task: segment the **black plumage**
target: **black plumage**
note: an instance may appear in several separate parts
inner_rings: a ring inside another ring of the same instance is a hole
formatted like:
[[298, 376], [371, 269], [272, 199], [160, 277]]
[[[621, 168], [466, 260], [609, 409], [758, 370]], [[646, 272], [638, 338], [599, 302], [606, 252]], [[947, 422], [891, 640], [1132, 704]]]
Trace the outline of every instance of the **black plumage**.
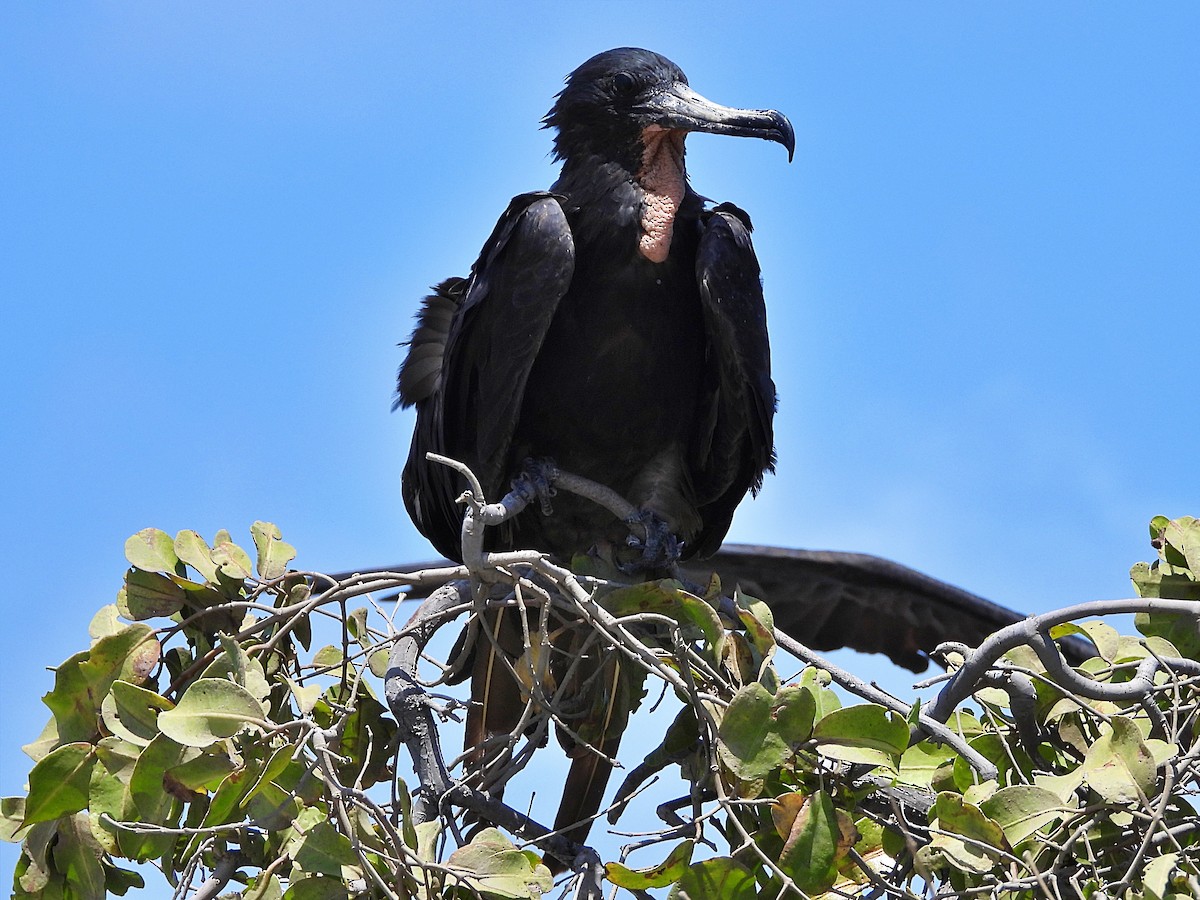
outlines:
[[[772, 422], [775, 406], [763, 294], [748, 215], [728, 203], [713, 207], [690, 188], [684, 166], [684, 136], [693, 131], [764, 138], [794, 149], [793, 128], [784, 116], [772, 110], [737, 110], [716, 105], [692, 91], [679, 67], [646, 49], [621, 48], [596, 55], [572, 73], [544, 123], [557, 131], [553, 148], [563, 170], [551, 189], [513, 198], [466, 278], [445, 280], [426, 300], [399, 375], [397, 404], [417, 408], [417, 422], [403, 480], [404, 501], [418, 529], [447, 557], [460, 560], [462, 508], [455, 502], [466, 486], [460, 474], [425, 459], [430, 451], [462, 461], [477, 474], [489, 502], [502, 497], [532, 459], [542, 459], [613, 489], [678, 541], [682, 558], [711, 555], [720, 546], [742, 497], [758, 489], [774, 462]], [[630, 526], [590, 500], [559, 492], [548, 516], [536, 503], [489, 534], [490, 548], [546, 550], [564, 561], [593, 550], [623, 565], [635, 562], [626, 544]], [[523, 706], [519, 690], [488, 654], [477, 654], [467, 735], [468, 748], [513, 727]], [[604, 759], [568, 741], [579, 798], [565, 796], [556, 828], [595, 813], [610, 769]], [[495, 613], [483, 623], [509, 657], [520, 651], [511, 624]], [[607, 756], [615, 753], [619, 731], [595, 740]], [[555, 642], [563, 654], [573, 652], [569, 628]], [[586, 825], [568, 833], [578, 840], [587, 835]]]
[[[709, 210], [685, 180], [682, 137], [690, 130], [756, 136], [793, 146], [792, 126], [778, 112], [732, 110], [709, 103], [690, 90], [679, 67], [649, 51], [623, 48], [598, 55], [573, 72], [545, 123], [558, 130], [554, 151], [564, 165], [551, 190], [515, 197], [487, 241], [467, 280], [444, 281], [427, 300], [399, 377], [398, 403], [417, 406], [418, 420], [404, 476], [404, 500], [417, 527], [447, 557], [459, 559], [461, 476], [424, 458], [430, 450], [471, 465], [491, 501], [504, 495], [528, 458], [550, 458], [561, 468], [607, 485], [634, 504], [660, 517], [683, 542], [683, 557], [712, 554], [720, 545], [739, 502], [773, 465], [772, 419], [775, 403], [759, 267], [750, 241], [750, 217], [728, 203]], [[567, 560], [603, 541], [623, 544], [629, 527], [587, 500], [560, 494], [549, 517], [531, 507], [495, 538], [492, 546], [540, 548]]]

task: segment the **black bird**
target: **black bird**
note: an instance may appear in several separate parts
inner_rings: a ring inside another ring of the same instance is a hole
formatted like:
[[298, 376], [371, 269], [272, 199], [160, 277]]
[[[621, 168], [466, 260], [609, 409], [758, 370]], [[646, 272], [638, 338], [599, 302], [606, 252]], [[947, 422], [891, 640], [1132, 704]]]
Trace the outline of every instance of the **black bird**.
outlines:
[[[602, 52], [573, 71], [543, 123], [557, 132], [553, 152], [563, 167], [551, 190], [514, 197], [466, 278], [446, 280], [426, 299], [399, 374], [397, 405], [417, 407], [417, 423], [403, 478], [404, 501], [418, 529], [447, 557], [460, 560], [462, 477], [424, 458], [429, 450], [462, 461], [477, 474], [489, 502], [503, 497], [515, 479], [538, 473], [530, 460], [544, 460], [612, 488], [638, 508], [650, 531], [673, 535], [682, 559], [716, 552], [744, 495], [757, 491], [774, 462], [772, 422], [775, 404], [759, 265], [750, 242], [750, 217], [731, 203], [712, 207], [688, 185], [684, 162], [684, 136], [696, 132], [763, 138], [795, 150], [789, 119], [774, 110], [737, 110], [714, 104], [692, 90], [680, 68], [659, 54], [633, 47]], [[536, 503], [490, 535], [492, 549], [544, 549], [563, 561], [598, 548], [626, 565], [629, 526], [590, 501], [559, 492], [547, 516]], [[514, 685], [498, 685], [486, 654], [477, 654], [467, 746], [512, 728], [516, 717], [494, 711], [499, 694], [524, 707]], [[596, 812], [609, 765], [594, 754], [575, 747], [576, 759], [556, 828]], [[518, 654], [521, 635], [495, 618], [487, 625]], [[669, 548], [639, 564], [652, 569], [677, 555]], [[616, 752], [616, 733], [599, 744], [609, 756]], [[568, 809], [569, 794], [588, 795]], [[586, 824], [568, 835], [583, 840]]]

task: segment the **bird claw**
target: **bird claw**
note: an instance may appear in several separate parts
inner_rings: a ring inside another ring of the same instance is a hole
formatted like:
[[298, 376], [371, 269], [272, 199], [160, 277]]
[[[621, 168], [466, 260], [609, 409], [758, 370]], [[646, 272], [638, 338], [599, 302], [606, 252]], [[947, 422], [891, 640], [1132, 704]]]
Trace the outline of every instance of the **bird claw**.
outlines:
[[554, 515], [551, 500], [557, 493], [553, 483], [558, 474], [557, 466], [548, 458], [536, 459], [528, 458], [523, 463], [522, 472], [512, 481], [512, 490], [528, 503], [537, 500], [541, 511], [544, 516]]
[[631, 525], [640, 525], [645, 531], [645, 539], [640, 538], [635, 534], [631, 533], [626, 542], [630, 548], [641, 549], [641, 557], [618, 567], [627, 575], [636, 575], [647, 571], [673, 568], [679, 561], [682, 549], [681, 543], [666, 521], [650, 510], [641, 509], [626, 520]]

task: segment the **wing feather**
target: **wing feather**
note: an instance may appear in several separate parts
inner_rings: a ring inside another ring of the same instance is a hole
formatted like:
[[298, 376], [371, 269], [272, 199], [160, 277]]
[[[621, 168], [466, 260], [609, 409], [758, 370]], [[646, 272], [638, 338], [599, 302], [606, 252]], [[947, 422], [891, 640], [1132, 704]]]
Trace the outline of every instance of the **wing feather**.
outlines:
[[424, 459], [430, 450], [467, 463], [478, 476], [490, 501], [500, 498], [513, 474], [508, 456], [528, 377], [559, 303], [569, 287], [574, 270], [574, 242], [558, 197], [544, 191], [516, 196], [485, 243], [466, 283], [444, 293], [462, 297], [452, 305], [431, 299], [426, 302], [400, 374], [400, 403], [417, 405], [417, 424], [403, 478], [405, 503], [419, 528], [441, 553], [458, 560], [461, 513], [455, 501], [464, 486], [457, 474]]
[[702, 302], [706, 329], [708, 378], [707, 404], [694, 445], [693, 479], [704, 528], [692, 545], [699, 556], [715, 553], [729, 527], [735, 509], [747, 491], [757, 493], [765, 472], [774, 470], [773, 420], [776, 404], [775, 388], [770, 373], [770, 354], [760, 270], [750, 237], [750, 218], [733, 204], [721, 204], [705, 215], [696, 261], [696, 275]]

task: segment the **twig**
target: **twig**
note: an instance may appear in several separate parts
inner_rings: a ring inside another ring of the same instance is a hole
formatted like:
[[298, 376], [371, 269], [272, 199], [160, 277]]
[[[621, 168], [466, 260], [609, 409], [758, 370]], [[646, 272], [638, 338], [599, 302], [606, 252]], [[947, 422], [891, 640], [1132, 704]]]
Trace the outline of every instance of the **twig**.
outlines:
[[[847, 690], [867, 700], [885, 707], [906, 718], [910, 715], [912, 707], [867, 683], [823, 658], [783, 632], [776, 628], [775, 637], [778, 644], [801, 661], [827, 672], [833, 680]], [[965, 759], [980, 775], [984, 781], [996, 778], [998, 773], [996, 766], [967, 744], [963, 738], [932, 715], [923, 711], [918, 716], [919, 728], [936, 740], [951, 747]]]

